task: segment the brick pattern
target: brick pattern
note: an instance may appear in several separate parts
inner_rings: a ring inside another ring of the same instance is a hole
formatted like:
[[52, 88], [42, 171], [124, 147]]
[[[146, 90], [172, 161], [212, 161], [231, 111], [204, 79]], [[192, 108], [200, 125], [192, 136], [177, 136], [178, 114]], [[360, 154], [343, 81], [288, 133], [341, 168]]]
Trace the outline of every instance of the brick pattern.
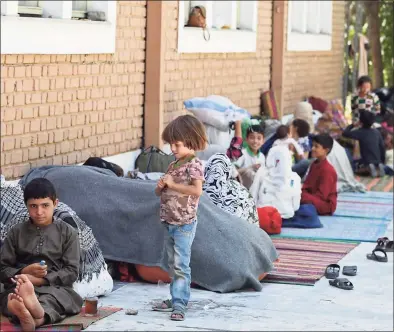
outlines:
[[[283, 114], [289, 114], [293, 112], [294, 105], [305, 97], [311, 95], [325, 99], [341, 98], [342, 92], [343, 61], [344, 43], [345, 1], [333, 1], [333, 23], [332, 50], [324, 52], [291, 52], [285, 51], [284, 66], [283, 95]], [[287, 15], [285, 15], [285, 31], [287, 31]], [[286, 50], [287, 41], [285, 37], [285, 48]]]
[[270, 88], [270, 73], [272, 37], [272, 1], [259, 1], [257, 53], [200, 54], [177, 54], [178, 1], [165, 1], [165, 31], [166, 39], [165, 60], [164, 119], [165, 125], [176, 117], [186, 112], [183, 105], [183, 101], [189, 98], [207, 96], [211, 94], [216, 94], [226, 96], [236, 104], [246, 109], [254, 114], [258, 114], [260, 110], [260, 93]]
[[21, 176], [31, 168], [49, 164], [73, 164], [85, 161], [90, 156], [108, 156], [136, 149], [141, 147], [143, 112], [145, 53], [146, 1], [118, 1], [116, 54], [84, 55], [1, 55], [1, 169], [6, 178], [15, 178]]

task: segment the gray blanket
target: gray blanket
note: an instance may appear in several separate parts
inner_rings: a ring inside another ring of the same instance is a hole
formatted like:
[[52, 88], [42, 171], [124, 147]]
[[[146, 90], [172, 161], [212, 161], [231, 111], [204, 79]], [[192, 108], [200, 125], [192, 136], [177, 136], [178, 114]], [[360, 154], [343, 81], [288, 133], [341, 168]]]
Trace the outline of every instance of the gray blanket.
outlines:
[[[20, 182], [23, 187], [33, 178], [44, 177], [48, 179], [54, 184], [60, 200], [70, 206], [91, 228], [100, 245], [105, 258], [113, 260], [150, 266], [157, 266], [167, 270], [167, 259], [163, 249], [166, 233], [159, 220], [159, 198], [154, 195], [155, 182], [119, 178], [110, 171], [87, 166], [45, 166], [29, 171]], [[259, 291], [262, 287], [258, 279], [259, 275], [271, 271], [274, 261], [278, 258], [278, 254], [269, 236], [261, 229], [225, 212], [213, 204], [205, 194], [201, 198], [198, 213], [198, 223], [196, 235], [192, 248], [191, 266], [193, 282], [212, 291], [228, 292], [245, 288], [252, 288]]]

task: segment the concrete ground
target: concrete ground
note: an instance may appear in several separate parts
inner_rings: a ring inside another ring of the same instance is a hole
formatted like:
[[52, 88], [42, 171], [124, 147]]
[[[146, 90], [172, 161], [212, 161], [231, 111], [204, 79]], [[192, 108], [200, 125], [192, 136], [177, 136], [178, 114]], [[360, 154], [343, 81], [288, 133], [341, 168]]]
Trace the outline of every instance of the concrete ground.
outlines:
[[[107, 297], [100, 299], [101, 305], [135, 309], [139, 311], [138, 316], [127, 316], [123, 310], [90, 326], [86, 331], [129, 331], [138, 330], [142, 331], [163, 330], [173, 331], [212, 330], [263, 330], [352, 331], [393, 331], [393, 253], [388, 253], [389, 263], [383, 263], [367, 260], [365, 255], [371, 252], [376, 244], [363, 242], [339, 262], [340, 266], [349, 265], [358, 265], [358, 276], [346, 277], [354, 284], [354, 289], [350, 291], [333, 288], [324, 277], [312, 287], [308, 286], [277, 284], [263, 284], [262, 292], [238, 292], [227, 294], [221, 294], [193, 289], [186, 320], [182, 322], [174, 322], [169, 319], [169, 314], [151, 311], [152, 304], [169, 297], [169, 285], [131, 284], [124, 284]], [[391, 223], [386, 235], [393, 239], [393, 228]]]

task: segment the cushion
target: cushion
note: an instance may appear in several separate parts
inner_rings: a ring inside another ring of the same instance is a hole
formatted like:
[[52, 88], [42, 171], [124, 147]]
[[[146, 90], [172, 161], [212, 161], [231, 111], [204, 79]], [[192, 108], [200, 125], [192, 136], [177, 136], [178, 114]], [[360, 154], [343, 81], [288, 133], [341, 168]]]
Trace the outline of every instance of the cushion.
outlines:
[[269, 206], [258, 208], [257, 209], [259, 220], [260, 228], [262, 229], [269, 234], [280, 234], [281, 232], [282, 222], [282, 218], [277, 209], [273, 207]]
[[287, 219], [283, 219], [282, 223], [282, 227], [301, 228], [320, 228], [324, 226], [321, 223], [316, 209], [313, 204], [302, 204], [299, 209], [292, 218]]
[[250, 114], [244, 109], [236, 105], [230, 100], [222, 96], [211, 95], [207, 97], [199, 97], [188, 99], [184, 103], [185, 108], [191, 112], [202, 122], [217, 128], [222, 131], [228, 131], [230, 122], [244, 119], [246, 117], [250, 117]]
[[91, 297], [105, 296], [111, 294], [113, 287], [113, 280], [107, 269], [108, 268], [103, 268], [98, 275], [94, 274], [91, 280], [87, 281], [87, 280], [78, 281], [73, 284], [73, 288], [83, 299]]
[[328, 102], [322, 99], [317, 97], [312, 96], [308, 98], [308, 102], [311, 104], [313, 109], [323, 113], [327, 110], [328, 104]]
[[270, 117], [272, 119], [274, 119], [279, 120], [281, 117], [281, 113], [278, 106], [276, 99], [275, 94], [272, 90], [268, 90], [268, 91], [263, 92], [261, 96], [261, 105], [262, 103], [264, 113]]

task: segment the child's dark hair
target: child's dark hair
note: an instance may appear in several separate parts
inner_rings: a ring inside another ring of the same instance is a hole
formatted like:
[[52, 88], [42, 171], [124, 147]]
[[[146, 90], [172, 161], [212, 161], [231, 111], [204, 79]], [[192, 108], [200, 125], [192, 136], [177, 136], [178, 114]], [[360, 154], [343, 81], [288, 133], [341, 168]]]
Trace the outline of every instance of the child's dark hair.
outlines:
[[370, 77], [365, 75], [366, 76], [362, 76], [358, 79], [357, 84], [357, 88], [360, 88], [363, 84], [368, 83], [370, 83], [372, 86], [372, 81]]
[[375, 121], [375, 116], [372, 112], [366, 111], [360, 111], [360, 121], [364, 129], [365, 128], [371, 128]]
[[264, 135], [265, 126], [263, 122], [262, 123], [249, 126], [246, 132], [246, 138], [252, 133], [258, 133], [262, 135]]
[[312, 139], [312, 141], [320, 145], [325, 149], [328, 149], [328, 151], [327, 155], [331, 152], [334, 142], [332, 137], [330, 135], [326, 134], [318, 134], [320, 135], [315, 135]]
[[281, 125], [277, 128], [276, 133], [277, 139], [283, 139], [287, 137], [289, 133], [289, 127], [285, 125]]
[[191, 115], [184, 115], [178, 117], [169, 123], [164, 130], [162, 134], [162, 139], [167, 143], [172, 144], [176, 142], [181, 142], [188, 148], [196, 151], [200, 151], [205, 149], [208, 141], [204, 125], [203, 126], [202, 122], [195, 117]]
[[297, 134], [300, 138], [308, 136], [308, 135], [310, 132], [310, 127], [308, 122], [304, 120], [300, 119], [295, 119], [292, 123], [292, 124], [296, 130]]
[[49, 198], [54, 202], [56, 201], [57, 197], [56, 191], [52, 183], [48, 180], [44, 178], [35, 178], [27, 184], [24, 190], [24, 199], [25, 205], [29, 199], [40, 199]]

